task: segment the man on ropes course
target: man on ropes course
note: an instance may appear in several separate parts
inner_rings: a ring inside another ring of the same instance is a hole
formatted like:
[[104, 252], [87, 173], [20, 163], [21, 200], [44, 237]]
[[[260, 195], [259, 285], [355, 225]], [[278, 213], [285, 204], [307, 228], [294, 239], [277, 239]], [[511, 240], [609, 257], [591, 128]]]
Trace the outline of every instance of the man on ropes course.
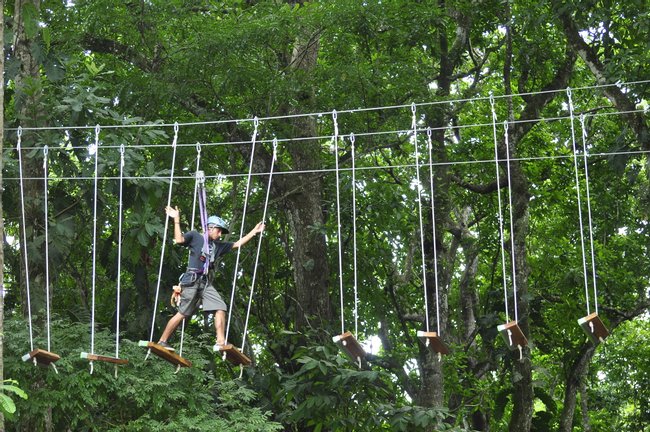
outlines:
[[217, 216], [210, 216], [207, 221], [207, 229], [208, 249], [204, 249], [204, 235], [194, 230], [185, 233], [181, 233], [180, 222], [180, 210], [167, 205], [166, 214], [174, 220], [174, 241], [190, 249], [190, 253], [187, 271], [181, 275], [179, 285], [174, 287], [173, 297], [178, 307], [178, 311], [168, 322], [163, 332], [158, 344], [173, 352], [173, 347], [169, 345], [168, 340], [182, 321], [193, 314], [200, 300], [202, 301], [204, 313], [214, 313], [214, 319], [216, 331], [216, 347], [225, 345], [225, 327], [227, 306], [213, 285], [215, 261], [221, 256], [247, 243], [257, 234], [262, 232], [266, 226], [261, 221], [247, 234], [235, 242], [220, 241], [221, 236], [229, 232], [228, 227], [224, 220]]

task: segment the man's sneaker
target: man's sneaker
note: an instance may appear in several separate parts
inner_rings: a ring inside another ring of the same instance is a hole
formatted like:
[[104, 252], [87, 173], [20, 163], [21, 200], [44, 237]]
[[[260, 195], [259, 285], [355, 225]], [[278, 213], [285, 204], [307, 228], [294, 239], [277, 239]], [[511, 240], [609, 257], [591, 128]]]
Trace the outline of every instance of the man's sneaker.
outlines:
[[175, 349], [165, 341], [162, 341], [162, 340], [158, 342], [158, 345], [162, 346], [164, 348], [169, 351], [175, 351]]
[[225, 345], [226, 344], [216, 343], [213, 347], [213, 351], [218, 352], [216, 351], [221, 351]]

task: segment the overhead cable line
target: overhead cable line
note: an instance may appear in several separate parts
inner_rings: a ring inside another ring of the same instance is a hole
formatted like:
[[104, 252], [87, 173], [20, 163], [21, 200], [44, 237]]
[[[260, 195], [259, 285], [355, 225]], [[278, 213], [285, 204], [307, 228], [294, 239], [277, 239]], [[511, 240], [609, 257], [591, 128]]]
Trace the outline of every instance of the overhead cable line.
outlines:
[[[193, 122], [158, 123], [152, 122], [148, 122], [141, 124], [113, 125], [101, 125], [102, 129], [139, 128], [154, 128], [178, 126], [192, 126], [240, 123], [253, 123], [256, 121], [265, 121], [309, 117], [320, 117], [331, 116], [336, 110], [305, 113], [288, 115], [234, 119]], [[485, 100], [539, 95], [544, 94], [565, 92], [565, 89], [554, 89], [535, 92], [525, 92], [506, 95], [492, 96], [482, 96], [471, 98], [462, 98], [416, 103], [415, 107], [426, 107], [444, 104], [457, 104], [467, 102], [481, 101]], [[392, 105], [385, 106], [337, 110], [338, 114], [351, 113], [356, 113], [387, 110], [397, 110], [411, 107], [413, 103], [408, 104]], [[649, 84], [650, 80], [641, 80], [632, 82], [600, 84], [580, 87], [572, 89], [574, 91], [601, 89], [612, 87], [616, 87], [623, 88], [636, 85]], [[94, 129], [95, 126], [86, 125], [84, 126], [61, 126], [39, 127], [23, 127], [23, 130], [55, 130], [76, 129], [74, 130]], [[6, 131], [18, 130], [16, 128], [5, 128]]]
[[[331, 135], [289, 138], [278, 138], [262, 140], [257, 141], [260, 144], [272, 144], [275, 139], [278, 144], [282, 144], [304, 142], [313, 142], [317, 145], [321, 145], [323, 140], [331, 139]], [[509, 121], [511, 125], [546, 122], [548, 123], [571, 119], [570, 115], [565, 116], [541, 117], [530, 119]], [[370, 137], [401, 134], [409, 134], [413, 130], [396, 129], [398, 130], [363, 132], [357, 132], [354, 134], [357, 138], [364, 137]], [[492, 123], [472, 123], [453, 126], [443, 126], [430, 128], [432, 131], [445, 130], [458, 130], [474, 128], [492, 127]], [[636, 109], [632, 110], [594, 113], [584, 113], [585, 117], [596, 117], [620, 115], [624, 115], [648, 112], [644, 109]], [[250, 145], [250, 141], [218, 141], [201, 143], [204, 148], [214, 147], [244, 145]], [[152, 144], [134, 145], [128, 147], [131, 149], [150, 149], [170, 147], [170, 143], [162, 143], [158, 144]], [[68, 145], [50, 148], [50, 151], [67, 151], [77, 149], [86, 149], [88, 145], [73, 146]], [[176, 143], [177, 148], [186, 148], [195, 147], [196, 143]], [[121, 145], [103, 145], [103, 149], [119, 149]], [[427, 131], [429, 128], [417, 128], [418, 133]], [[341, 139], [349, 138], [349, 135], [340, 134]], [[35, 149], [42, 149], [42, 147], [29, 147]], [[166, 125], [159, 125], [162, 127], [169, 127]], [[75, 127], [69, 127], [70, 130]]]

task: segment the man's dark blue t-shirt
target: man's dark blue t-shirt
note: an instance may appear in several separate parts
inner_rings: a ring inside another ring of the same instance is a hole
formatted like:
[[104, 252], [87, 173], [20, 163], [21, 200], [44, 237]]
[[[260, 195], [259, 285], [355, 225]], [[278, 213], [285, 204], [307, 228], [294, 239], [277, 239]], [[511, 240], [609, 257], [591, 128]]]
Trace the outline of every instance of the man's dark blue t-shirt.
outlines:
[[[181, 244], [190, 249], [190, 254], [188, 268], [197, 271], [202, 272], [204, 267], [204, 262], [202, 259], [202, 250], [204, 243], [204, 239], [203, 235], [196, 231], [190, 231], [183, 234], [185, 241]], [[227, 253], [232, 249], [233, 243], [231, 242], [209, 240], [209, 250], [210, 264], [213, 264], [217, 258]]]

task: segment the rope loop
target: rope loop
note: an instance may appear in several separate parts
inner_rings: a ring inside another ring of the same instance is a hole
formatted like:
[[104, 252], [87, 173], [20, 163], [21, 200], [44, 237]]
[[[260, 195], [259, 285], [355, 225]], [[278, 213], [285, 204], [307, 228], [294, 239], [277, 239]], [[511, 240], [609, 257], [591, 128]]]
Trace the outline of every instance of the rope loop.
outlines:
[[420, 162], [417, 136], [415, 104], [412, 104], [412, 118], [414, 154], [416, 173], [418, 216], [419, 227], [421, 262], [422, 281], [425, 310], [425, 322], [427, 333], [430, 327], [429, 320], [428, 292], [426, 272], [426, 263], [424, 239], [424, 230], [422, 206], [422, 188], [420, 176]]
[[[245, 192], [241, 220], [239, 235], [240, 240], [244, 236], [245, 218], [246, 220], [249, 196], [251, 188], [251, 183], [257, 139], [258, 130], [256, 126], [251, 137], [251, 148]], [[234, 308], [235, 298], [241, 253], [242, 248], [237, 248], [233, 274], [230, 302], [227, 318], [225, 332], [225, 339], [227, 342], [230, 331], [230, 326]]]
[[353, 146], [354, 146], [356, 138], [355, 137], [354, 133], [351, 133], [349, 136], [350, 141], [352, 145]]
[[99, 138], [100, 129], [100, 125], [98, 124], [96, 124], [95, 129], [95, 144], [97, 145]]
[[199, 157], [202, 149], [201, 146], [200, 142], [197, 142], [196, 145], [197, 157]]
[[17, 144], [18, 162], [20, 185], [21, 224], [20, 224], [22, 235], [22, 243], [20, 244], [21, 258], [24, 258], [25, 280], [28, 320], [29, 335], [30, 341], [30, 351], [34, 351], [33, 329], [31, 307], [30, 282], [29, 263], [27, 245], [26, 222], [25, 200], [24, 193], [24, 182], [22, 156], [21, 145], [22, 127], [19, 126], [17, 133]]
[[511, 252], [511, 268], [513, 292], [513, 304], [515, 321], [518, 321], [518, 310], [517, 289], [516, 268], [515, 245], [515, 233], [514, 228], [513, 207], [512, 194], [511, 165], [510, 160], [511, 162], [508, 129], [508, 122], [507, 120], [503, 122], [504, 128], [504, 141], [506, 149], [507, 170], [508, 186], [509, 219]]
[[414, 115], [416, 112], [416, 105], [413, 101], [411, 105], [411, 110]]
[[22, 135], [22, 130], [23, 132], [22, 126], [19, 126], [17, 129], [17, 137], [19, 138], [19, 142]]
[[253, 122], [255, 130], [257, 130], [257, 129], [259, 125], [259, 119], [256, 115], [253, 120]]
[[[582, 264], [587, 314], [588, 316], [591, 312], [587, 265], [586, 251], [582, 207], [581, 189], [580, 185], [577, 150], [576, 133], [574, 123], [575, 118], [573, 101], [570, 86], [566, 90], [568, 102], [571, 132], [571, 140], [575, 179], [576, 200], [578, 213], [581, 251], [582, 255]], [[587, 176], [586, 178], [586, 185], [588, 183]]]
[[490, 91], [490, 98], [492, 117], [493, 140], [494, 148], [494, 155], [496, 179], [497, 190], [498, 210], [499, 236], [501, 247], [501, 256], [502, 278], [504, 297], [504, 306], [507, 322], [510, 322], [509, 314], [507, 290], [506, 261], [505, 253], [503, 219], [503, 213], [501, 193], [498, 146], [497, 131], [497, 122], [498, 118], [496, 112], [493, 94]]
[[432, 135], [432, 131], [431, 127], [427, 127], [427, 128], [426, 132], [429, 139], [429, 145], [432, 145], [431, 141]]
[[[250, 315], [253, 297], [256, 284], [259, 260], [260, 257], [262, 240], [264, 235], [264, 230], [258, 234], [259, 236], [250, 286], [250, 291], [242, 340], [242, 353], [244, 351], [247, 335]], [[263, 209], [262, 222], [265, 223], [266, 219], [271, 187], [277, 151], [277, 139], [274, 139], [273, 144], [273, 154], [269, 174], [269, 178], [267, 186]]]
[[178, 122], [175, 122], [173, 128], [175, 134], [178, 134], [179, 129], [179, 125]]

